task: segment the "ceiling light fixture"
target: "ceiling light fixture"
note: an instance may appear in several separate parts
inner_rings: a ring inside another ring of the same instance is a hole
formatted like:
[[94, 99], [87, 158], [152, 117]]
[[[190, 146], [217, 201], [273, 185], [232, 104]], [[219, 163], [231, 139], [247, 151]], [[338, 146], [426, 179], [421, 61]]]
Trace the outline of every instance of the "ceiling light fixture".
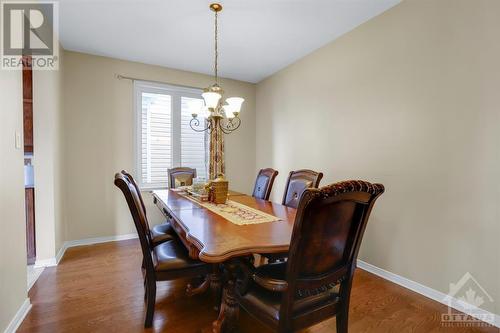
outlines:
[[[226, 104], [221, 103], [224, 92], [219, 85], [218, 68], [218, 13], [222, 11], [222, 5], [213, 2], [209, 7], [215, 13], [214, 35], [214, 76], [215, 80], [214, 84], [209, 87], [204, 89], [202, 95], [204, 102], [204, 106], [199, 103], [194, 103], [192, 107], [192, 118], [190, 122], [190, 126], [193, 130], [198, 132], [209, 131], [211, 132], [219, 128], [223, 133], [228, 134], [239, 128], [241, 121], [239, 117], [244, 99], [240, 97], [231, 97], [226, 99]], [[206, 118], [205, 124], [201, 125], [200, 119]]]

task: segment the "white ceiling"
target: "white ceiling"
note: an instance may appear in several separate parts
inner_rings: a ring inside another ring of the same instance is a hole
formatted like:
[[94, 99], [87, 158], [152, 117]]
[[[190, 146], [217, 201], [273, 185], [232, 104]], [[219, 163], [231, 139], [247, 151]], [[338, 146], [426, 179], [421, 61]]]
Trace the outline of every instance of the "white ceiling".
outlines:
[[[60, 39], [64, 49], [209, 74], [213, 73], [213, 13], [207, 8], [211, 1], [205, 0], [60, 0]], [[224, 9], [219, 18], [219, 66], [220, 76], [256, 83], [395, 5], [402, 0], [222, 0]]]

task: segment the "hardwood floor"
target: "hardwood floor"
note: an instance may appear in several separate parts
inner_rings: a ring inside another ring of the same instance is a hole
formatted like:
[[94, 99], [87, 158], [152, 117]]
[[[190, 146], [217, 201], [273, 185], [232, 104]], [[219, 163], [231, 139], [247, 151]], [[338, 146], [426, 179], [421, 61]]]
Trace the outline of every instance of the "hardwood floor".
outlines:
[[[218, 315], [212, 308], [212, 300], [208, 293], [190, 298], [184, 296], [186, 281], [163, 282], [158, 284], [157, 302], [153, 329], [143, 330], [145, 307], [143, 299], [143, 287], [140, 269], [141, 257], [138, 240], [129, 240], [68, 249], [59, 266], [46, 269], [29, 293], [33, 307], [21, 326], [18, 332], [187, 332], [210, 332], [211, 323]], [[440, 324], [441, 313], [446, 312], [447, 308], [440, 304], [364, 271], [358, 269], [355, 275], [351, 301], [349, 327], [349, 332], [472, 332], [498, 333], [500, 329], [491, 327], [477, 328], [444, 328]], [[242, 333], [266, 333], [270, 331], [241, 311], [239, 330]], [[335, 332], [335, 320], [331, 319], [302, 332], [315, 333], [324, 333]]]

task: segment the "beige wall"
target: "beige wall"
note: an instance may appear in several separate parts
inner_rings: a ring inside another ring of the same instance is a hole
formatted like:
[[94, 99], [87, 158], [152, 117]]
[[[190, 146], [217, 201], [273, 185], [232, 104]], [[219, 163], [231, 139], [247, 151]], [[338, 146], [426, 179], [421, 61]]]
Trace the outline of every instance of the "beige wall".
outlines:
[[[122, 169], [134, 170], [134, 130], [133, 83], [128, 80], [118, 80], [114, 75], [119, 74], [189, 86], [205, 87], [213, 83], [210, 76], [136, 63], [72, 52], [65, 52], [64, 87], [64, 170], [65, 174], [64, 215], [66, 226], [66, 240], [127, 234], [135, 232], [129, 213], [122, 195], [113, 184], [114, 173]], [[234, 189], [250, 193], [255, 174], [255, 85], [231, 80], [222, 80], [221, 84], [226, 92], [227, 96], [236, 95], [244, 97], [246, 101], [242, 110], [242, 125], [239, 130], [226, 137], [226, 155], [227, 175]], [[148, 211], [153, 223], [161, 222], [161, 217], [156, 208], [151, 205], [151, 200], [147, 197]]]
[[[382, 183], [388, 188], [376, 205], [366, 233], [360, 256], [365, 261], [448, 294], [449, 283], [456, 281], [469, 270], [499, 304], [500, 300], [499, 223], [500, 163], [499, 159], [500, 133], [499, 123], [500, 51], [500, 22], [497, 15], [500, 10], [500, 2], [489, 0], [408, 0], [372, 20], [258, 84], [257, 89], [257, 168], [274, 167], [280, 171], [273, 193], [274, 200], [280, 200], [287, 172], [292, 169], [311, 168], [325, 172], [324, 184], [345, 179], [359, 178]], [[485, 304], [488, 310], [500, 313], [499, 305]]]
[[23, 143], [19, 149], [15, 149], [15, 131], [22, 135], [23, 131], [22, 98], [22, 75], [20, 71], [14, 71], [0, 70], [0, 137], [0, 151], [1, 155], [0, 164], [0, 332], [3, 332], [27, 297], [25, 227], [24, 198], [23, 153]]
[[62, 115], [62, 96], [63, 50], [60, 48], [59, 71], [33, 71], [33, 114], [35, 193], [36, 248], [37, 252], [37, 261], [53, 258], [61, 247], [64, 240], [63, 233], [62, 207], [61, 168], [62, 156], [61, 158], [63, 140], [61, 123]]

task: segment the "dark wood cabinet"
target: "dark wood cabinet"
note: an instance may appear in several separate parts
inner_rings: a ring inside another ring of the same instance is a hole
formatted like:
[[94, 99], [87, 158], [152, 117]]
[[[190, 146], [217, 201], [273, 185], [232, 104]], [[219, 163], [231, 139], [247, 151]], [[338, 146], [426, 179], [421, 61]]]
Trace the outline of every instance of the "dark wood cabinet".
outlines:
[[23, 124], [24, 142], [24, 153], [33, 153], [33, 116], [32, 112], [33, 108], [32, 106], [32, 102], [28, 102], [24, 101], [23, 104], [23, 112], [24, 120]]
[[33, 73], [31, 67], [26, 65], [31, 62], [31, 57], [26, 56], [24, 57], [23, 66], [23, 117], [24, 149], [24, 153], [33, 153]]
[[27, 253], [27, 264], [34, 264], [36, 256], [35, 235], [35, 220], [34, 207], [35, 203], [34, 198], [34, 188], [25, 188], [25, 199], [26, 221], [26, 231]]

